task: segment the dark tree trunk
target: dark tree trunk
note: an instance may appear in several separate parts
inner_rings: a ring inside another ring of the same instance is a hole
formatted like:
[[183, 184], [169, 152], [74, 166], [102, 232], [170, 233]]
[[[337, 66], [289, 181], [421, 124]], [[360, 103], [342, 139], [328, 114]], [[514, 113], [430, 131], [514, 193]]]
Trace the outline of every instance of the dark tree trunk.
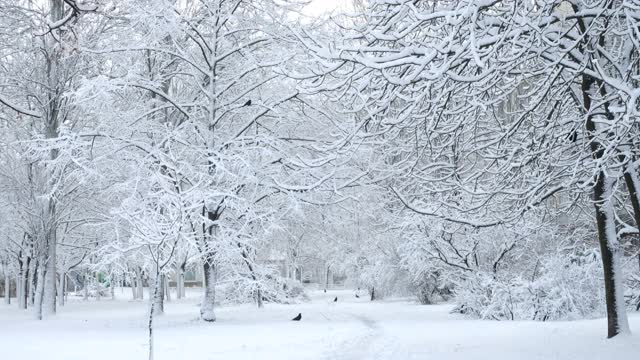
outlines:
[[38, 278], [40, 269], [39, 268], [39, 262], [37, 259], [34, 264], [33, 269], [30, 273], [30, 277], [31, 277], [29, 284], [29, 305], [33, 306], [35, 302], [35, 295], [37, 287]]
[[[595, 205], [597, 229], [604, 275], [606, 304], [608, 327], [608, 339], [613, 337], [628, 329], [623, 292], [622, 275], [615, 273], [622, 271], [619, 261], [618, 246], [617, 233], [615, 227], [615, 216], [613, 206], [610, 202], [614, 190], [612, 180], [608, 178], [604, 168], [598, 170], [596, 182], [593, 191], [593, 198]], [[586, 128], [593, 159], [597, 161], [604, 157], [604, 147], [596, 137], [597, 130], [592, 107], [592, 96], [597, 93], [596, 79], [587, 75], [583, 75], [582, 82], [582, 90], [584, 110], [587, 115]]]
[[634, 218], [636, 225], [640, 232], [640, 201], [638, 197], [638, 193], [635, 184], [633, 176], [629, 171], [635, 171], [635, 169], [627, 169], [624, 176], [625, 182], [628, 189], [632, 206], [634, 213]]
[[612, 248], [612, 244], [616, 239], [609, 239], [610, 233], [607, 227], [614, 226], [614, 222], [611, 205], [604, 203], [610, 201], [607, 197], [609, 191], [605, 173], [600, 173], [594, 189], [594, 195], [598, 233], [600, 247], [604, 273], [606, 304], [608, 327], [608, 338], [614, 337], [627, 328], [627, 325], [622, 323], [621, 317], [626, 315], [619, 313], [623, 310], [624, 304], [619, 304], [620, 301], [624, 302], [624, 298], [618, 295], [624, 290], [616, 288], [624, 285], [615, 279], [620, 279], [620, 274], [615, 273], [622, 270], [619, 264], [616, 264], [618, 255]]

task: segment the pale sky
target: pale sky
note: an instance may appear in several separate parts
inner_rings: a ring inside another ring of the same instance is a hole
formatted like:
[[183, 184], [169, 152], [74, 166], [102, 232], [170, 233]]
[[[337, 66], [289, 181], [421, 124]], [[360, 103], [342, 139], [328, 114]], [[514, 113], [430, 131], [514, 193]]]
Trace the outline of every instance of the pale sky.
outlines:
[[346, 10], [346, 5], [350, 2], [347, 0], [312, 0], [311, 4], [310, 4], [305, 8], [305, 12], [309, 15], [321, 15], [321, 14], [342, 8], [342, 10]]

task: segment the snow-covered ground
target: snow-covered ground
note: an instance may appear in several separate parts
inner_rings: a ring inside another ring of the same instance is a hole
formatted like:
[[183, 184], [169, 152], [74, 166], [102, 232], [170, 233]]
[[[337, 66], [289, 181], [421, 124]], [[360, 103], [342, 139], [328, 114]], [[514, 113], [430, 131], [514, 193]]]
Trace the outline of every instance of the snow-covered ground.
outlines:
[[[267, 305], [261, 310], [249, 305], [217, 308], [218, 322], [204, 323], [198, 320], [198, 292], [192, 292], [188, 298], [166, 304], [166, 313], [157, 320], [155, 343], [157, 360], [170, 359], [262, 359], [465, 359], [636, 359], [640, 353], [640, 336], [636, 334], [607, 341], [605, 319], [569, 322], [505, 322], [469, 320], [449, 313], [449, 305], [421, 306], [407, 300], [369, 302], [363, 297], [356, 299], [353, 291], [312, 292], [312, 302], [298, 305]], [[30, 312], [19, 311], [15, 306], [0, 305], [0, 347], [3, 359], [92, 360], [114, 360], [147, 359], [147, 341], [145, 328], [146, 302], [129, 302], [130, 291], [118, 292], [121, 300], [84, 301], [72, 299], [54, 318], [43, 321], [34, 320]], [[630, 320], [632, 329], [640, 333], [640, 316], [632, 314]], [[301, 322], [289, 321], [300, 312], [303, 317]], [[339, 302], [331, 302], [336, 295]]]

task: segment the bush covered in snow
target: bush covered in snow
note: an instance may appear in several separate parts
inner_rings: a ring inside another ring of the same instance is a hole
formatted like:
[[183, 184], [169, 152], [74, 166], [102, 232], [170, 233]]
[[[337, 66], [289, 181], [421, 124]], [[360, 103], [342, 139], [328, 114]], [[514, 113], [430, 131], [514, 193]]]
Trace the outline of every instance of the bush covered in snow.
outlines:
[[414, 283], [415, 292], [419, 302], [424, 305], [433, 304], [449, 300], [451, 298], [453, 285], [449, 282], [438, 272], [434, 272], [432, 273], [423, 275], [417, 280]]
[[507, 320], [572, 320], [604, 315], [604, 295], [599, 254], [596, 250], [580, 255], [559, 254], [541, 261], [536, 276], [530, 280], [519, 276], [497, 276], [493, 273], [479, 272], [470, 276], [455, 290], [457, 305], [454, 311], [482, 319]]
[[256, 302], [259, 289], [262, 301], [267, 302], [287, 304], [310, 300], [305, 292], [303, 286], [298, 282], [294, 280], [268, 276], [258, 282], [248, 278], [242, 278], [220, 284], [216, 287], [217, 295], [217, 302], [224, 304], [239, 304]]
[[[381, 254], [371, 259], [360, 258], [355, 262], [356, 264], [350, 271], [354, 281], [354, 285], [367, 291], [371, 300], [377, 300], [391, 295], [409, 296], [414, 294], [415, 288], [412, 282], [410, 275], [402, 265], [395, 263], [395, 259], [389, 257], [384, 254]], [[392, 246], [388, 243], [387, 246]]]
[[[93, 298], [104, 297], [110, 296], [110, 289], [107, 283], [102, 283], [93, 281], [87, 285], [86, 293], [87, 297]], [[72, 296], [81, 297], [85, 297], [85, 290], [84, 288], [78, 291], [69, 293]]]

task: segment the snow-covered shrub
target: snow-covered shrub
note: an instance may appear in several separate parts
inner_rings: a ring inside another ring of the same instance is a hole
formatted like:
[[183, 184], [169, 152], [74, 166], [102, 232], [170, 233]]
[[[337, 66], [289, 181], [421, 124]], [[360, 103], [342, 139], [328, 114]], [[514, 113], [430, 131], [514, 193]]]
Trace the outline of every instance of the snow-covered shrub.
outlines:
[[224, 304], [239, 304], [256, 302], [256, 298], [259, 290], [262, 301], [267, 302], [288, 304], [309, 300], [302, 285], [296, 281], [275, 276], [275, 277], [270, 276], [256, 281], [250, 278], [242, 278], [220, 284], [216, 287], [217, 297], [217, 302]]
[[[110, 296], [110, 289], [107, 284], [93, 281], [87, 285], [87, 295], [92, 298], [105, 297]], [[71, 292], [70, 294], [71, 296], [84, 297], [84, 289], [75, 292]]]
[[231, 305], [247, 303], [251, 302], [255, 300], [254, 296], [244, 282], [240, 281], [231, 281], [227, 282], [221, 282], [216, 285], [216, 303], [220, 304]]
[[507, 320], [571, 320], [601, 316], [604, 312], [604, 290], [602, 289], [601, 266], [598, 252], [593, 251], [585, 254], [575, 255], [559, 254], [545, 259], [540, 262], [538, 274], [534, 279], [526, 279], [520, 276], [497, 276], [493, 273], [479, 272], [470, 275], [455, 290], [457, 305], [454, 311], [482, 319]]
[[406, 296], [413, 295], [413, 287], [410, 276], [400, 264], [395, 264], [388, 258], [382, 255], [370, 260], [363, 260], [362, 258], [352, 276], [355, 278], [355, 285], [359, 288], [368, 290], [371, 300], [381, 299], [385, 297], [393, 295]]
[[419, 302], [424, 305], [434, 304], [440, 302], [449, 300], [452, 294], [451, 290], [453, 286], [447, 282], [437, 271], [432, 273], [423, 275], [413, 284]]
[[302, 301], [309, 301], [310, 299], [306, 293], [304, 287], [297, 281], [291, 279], [281, 278], [277, 278], [273, 284], [274, 286], [268, 291], [265, 294], [267, 301], [278, 303], [294, 303]]

